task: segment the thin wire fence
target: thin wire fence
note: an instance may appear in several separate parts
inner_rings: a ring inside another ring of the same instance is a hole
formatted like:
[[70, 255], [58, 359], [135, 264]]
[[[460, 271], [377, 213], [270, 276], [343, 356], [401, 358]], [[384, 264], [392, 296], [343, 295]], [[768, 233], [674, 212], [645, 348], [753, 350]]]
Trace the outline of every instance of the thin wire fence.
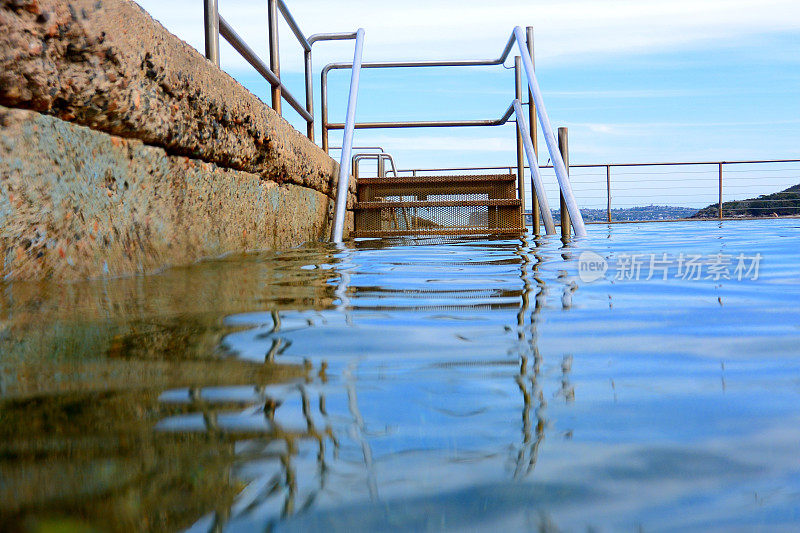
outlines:
[[[616, 222], [658, 220], [800, 216], [800, 159], [713, 162], [644, 163], [576, 165], [570, 166], [570, 178], [573, 190], [586, 222]], [[492, 172], [516, 173], [515, 165], [510, 166], [399, 170], [399, 175], [463, 174]], [[552, 168], [547, 166], [541, 168], [545, 190], [555, 217], [559, 216], [558, 201], [559, 190]], [[532, 196], [529, 173], [526, 168], [526, 208], [530, 210]]]

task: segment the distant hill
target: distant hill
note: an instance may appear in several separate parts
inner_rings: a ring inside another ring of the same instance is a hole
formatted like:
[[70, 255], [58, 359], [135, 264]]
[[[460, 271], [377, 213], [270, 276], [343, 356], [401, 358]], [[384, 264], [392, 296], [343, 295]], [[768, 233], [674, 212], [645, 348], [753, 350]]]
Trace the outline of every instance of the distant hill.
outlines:
[[[666, 206], [650, 205], [627, 208], [619, 208], [611, 210], [611, 216], [613, 221], [640, 221], [663, 220], [672, 220], [684, 218], [689, 218], [697, 212], [697, 208]], [[603, 222], [607, 221], [607, 213], [605, 209], [580, 209], [585, 222]], [[560, 221], [560, 210], [552, 210], [554, 221]]]
[[[728, 217], [739, 217], [743, 218], [752, 217], [775, 216], [796, 215], [800, 214], [800, 183], [779, 192], [744, 200], [724, 202], [722, 206], [723, 216]], [[714, 203], [698, 211], [692, 218], [718, 218], [718, 204]]]

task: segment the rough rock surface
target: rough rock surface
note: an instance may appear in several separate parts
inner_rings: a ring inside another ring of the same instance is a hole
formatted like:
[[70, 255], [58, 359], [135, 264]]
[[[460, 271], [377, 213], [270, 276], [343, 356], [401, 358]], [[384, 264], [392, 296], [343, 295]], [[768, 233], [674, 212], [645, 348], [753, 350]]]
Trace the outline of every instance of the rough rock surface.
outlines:
[[138, 139], [147, 144], [164, 148], [170, 155], [183, 155], [229, 168], [255, 173], [273, 181], [295, 183], [331, 195], [335, 193], [337, 163], [229, 76], [211, 64], [194, 49], [167, 31], [134, 2], [124, 0], [0, 0], [0, 105], [34, 110], [122, 137]]
[[222, 168], [214, 164], [185, 157], [168, 155], [163, 149], [97, 131], [34, 112], [0, 107], [0, 256], [3, 279], [77, 279], [131, 274], [156, 270], [172, 264], [185, 264], [205, 257], [248, 250], [290, 246], [328, 237], [332, 201], [325, 195], [310, 188], [265, 180], [257, 174]]

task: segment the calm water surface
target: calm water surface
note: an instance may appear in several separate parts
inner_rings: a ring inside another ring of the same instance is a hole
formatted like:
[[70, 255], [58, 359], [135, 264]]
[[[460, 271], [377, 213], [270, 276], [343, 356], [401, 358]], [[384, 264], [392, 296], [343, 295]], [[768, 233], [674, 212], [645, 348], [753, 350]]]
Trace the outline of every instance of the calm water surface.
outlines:
[[[589, 237], [564, 246], [559, 239], [358, 241], [341, 248], [317, 244], [283, 252], [225, 258], [146, 277], [66, 285], [4, 284], [0, 333], [0, 528], [31, 530], [65, 527], [69, 530], [330, 531], [374, 530], [541, 531], [798, 530], [800, 519], [800, 220], [589, 226]], [[661, 260], [700, 253], [705, 261], [700, 279], [679, 279], [676, 262], [648, 277], [651, 253]], [[589, 283], [579, 276], [579, 257], [590, 250], [610, 263], [604, 278]], [[761, 256], [757, 280], [736, 278], [737, 255]], [[615, 279], [635, 253], [643, 263], [638, 280]], [[711, 274], [709, 256], [732, 257], [728, 278]]]

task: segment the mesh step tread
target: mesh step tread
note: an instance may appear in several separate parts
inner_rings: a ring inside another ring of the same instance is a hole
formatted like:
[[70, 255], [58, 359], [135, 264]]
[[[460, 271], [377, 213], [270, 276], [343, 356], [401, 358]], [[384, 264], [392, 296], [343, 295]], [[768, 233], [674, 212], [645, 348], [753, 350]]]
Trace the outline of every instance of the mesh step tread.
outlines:
[[455, 207], [473, 207], [484, 206], [488, 207], [499, 206], [507, 206], [518, 207], [522, 205], [520, 199], [489, 199], [487, 200], [454, 200], [432, 201], [385, 201], [357, 202], [354, 207], [355, 210], [363, 210], [392, 208]]
[[357, 181], [358, 186], [377, 185], [422, 184], [461, 183], [476, 182], [512, 182], [516, 180], [515, 174], [492, 174], [490, 175], [467, 175], [433, 176], [398, 177], [370, 178], [359, 178]]
[[510, 235], [515, 236], [524, 232], [524, 228], [521, 227], [517, 228], [499, 228], [495, 229], [475, 228], [438, 228], [428, 229], [424, 228], [408, 230], [355, 230], [354, 237], [358, 238], [381, 237], [422, 236], [445, 236], [449, 235], [453, 236], [474, 235]]

